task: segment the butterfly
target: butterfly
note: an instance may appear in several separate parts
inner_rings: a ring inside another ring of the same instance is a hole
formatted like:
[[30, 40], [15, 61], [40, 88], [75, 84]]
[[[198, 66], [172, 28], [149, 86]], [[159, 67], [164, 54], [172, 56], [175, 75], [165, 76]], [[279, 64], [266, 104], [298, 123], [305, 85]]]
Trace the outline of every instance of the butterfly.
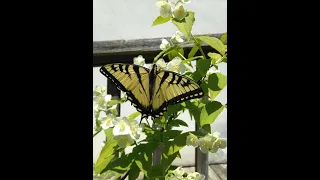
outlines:
[[143, 119], [151, 116], [152, 120], [163, 116], [167, 109], [168, 105], [170, 105], [183, 102], [191, 99], [200, 98], [204, 96], [203, 90], [201, 88], [195, 81], [190, 78], [180, 74], [170, 71], [163, 70], [154, 63], [150, 69], [137, 65], [116, 63], [114, 64], [106, 64], [100, 68], [100, 72], [114, 83], [118, 89], [126, 93], [127, 94], [127, 98], [141, 115], [140, 125]]

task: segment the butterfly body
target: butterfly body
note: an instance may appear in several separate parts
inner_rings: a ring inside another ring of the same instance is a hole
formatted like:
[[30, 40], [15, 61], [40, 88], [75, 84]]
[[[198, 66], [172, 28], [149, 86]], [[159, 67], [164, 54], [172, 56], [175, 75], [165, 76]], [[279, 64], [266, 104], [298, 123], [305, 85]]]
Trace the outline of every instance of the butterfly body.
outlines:
[[154, 63], [151, 69], [136, 65], [128, 64], [108, 64], [101, 67], [100, 72], [114, 83], [118, 88], [126, 93], [128, 97], [128, 99], [132, 104], [141, 114], [141, 119], [151, 116], [153, 120], [164, 115], [163, 113], [167, 110], [168, 105], [182, 102], [188, 100], [201, 97], [204, 95], [202, 90], [199, 85], [190, 78], [171, 71], [160, 70], [158, 66]]

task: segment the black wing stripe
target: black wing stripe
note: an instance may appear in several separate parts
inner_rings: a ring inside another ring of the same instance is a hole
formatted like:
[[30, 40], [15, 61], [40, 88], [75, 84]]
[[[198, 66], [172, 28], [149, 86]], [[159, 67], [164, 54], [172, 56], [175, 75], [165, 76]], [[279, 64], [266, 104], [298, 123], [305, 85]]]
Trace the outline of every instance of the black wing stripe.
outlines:
[[169, 76], [169, 72], [165, 72], [163, 76], [159, 85], [159, 87], [156, 93], [156, 94], [160, 91], [161, 87], [161, 86], [168, 77]]
[[147, 94], [144, 87], [142, 83], [140, 71], [139, 73], [139, 66], [134, 66], [133, 69], [135, 72], [138, 78], [140, 84], [143, 89], [144, 92], [147, 96]]
[[176, 77], [174, 74], [170, 82], [169, 81], [169, 85], [173, 84], [174, 81]]
[[121, 72], [125, 72], [123, 70], [123, 65], [121, 64], [119, 64], [119, 69]]
[[179, 84], [181, 82], [182, 78], [182, 76], [179, 76], [179, 77], [176, 84]]

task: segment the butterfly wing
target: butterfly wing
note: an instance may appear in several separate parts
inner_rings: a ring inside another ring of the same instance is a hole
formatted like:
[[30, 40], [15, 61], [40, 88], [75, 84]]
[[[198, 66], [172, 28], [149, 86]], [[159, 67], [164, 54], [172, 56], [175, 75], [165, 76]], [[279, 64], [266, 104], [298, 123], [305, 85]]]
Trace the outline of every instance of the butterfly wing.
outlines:
[[150, 103], [149, 80], [149, 69], [145, 68], [141, 66], [128, 64], [108, 64], [101, 67], [100, 70], [101, 73], [108, 78], [122, 91], [126, 92], [128, 99], [137, 110], [142, 114], [140, 118], [148, 117], [149, 111], [148, 107]]
[[169, 71], [159, 71], [156, 76], [155, 82], [153, 90], [152, 103], [152, 117], [155, 118], [163, 116], [163, 113], [167, 110], [167, 106], [171, 104], [175, 104], [192, 99], [197, 98], [204, 96], [204, 94], [200, 86], [192, 79], [177, 73]]

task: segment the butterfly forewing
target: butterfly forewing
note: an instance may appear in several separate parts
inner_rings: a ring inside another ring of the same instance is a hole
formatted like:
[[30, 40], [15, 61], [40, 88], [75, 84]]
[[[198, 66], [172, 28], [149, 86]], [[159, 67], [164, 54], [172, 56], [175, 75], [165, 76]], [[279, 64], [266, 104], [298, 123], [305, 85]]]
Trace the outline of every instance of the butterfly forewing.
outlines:
[[112, 81], [117, 87], [119, 89], [127, 93], [128, 99], [139, 112], [143, 113], [142, 117], [143, 116], [147, 116], [143, 114], [148, 112], [150, 96], [149, 87], [149, 70], [141, 66], [125, 64], [108, 64], [100, 68], [100, 72]]

